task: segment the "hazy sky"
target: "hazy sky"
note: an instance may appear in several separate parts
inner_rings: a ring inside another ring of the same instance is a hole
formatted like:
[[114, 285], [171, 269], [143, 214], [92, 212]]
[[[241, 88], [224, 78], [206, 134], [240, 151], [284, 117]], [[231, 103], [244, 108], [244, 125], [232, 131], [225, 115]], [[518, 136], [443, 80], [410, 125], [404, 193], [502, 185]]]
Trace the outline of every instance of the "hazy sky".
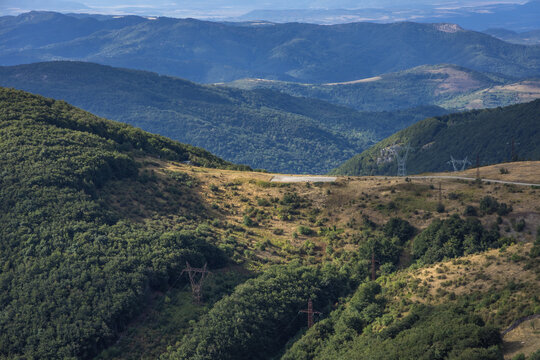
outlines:
[[206, 1], [188, 0], [0, 0], [0, 12], [5, 15], [18, 13], [30, 10], [48, 10], [66, 12], [82, 12], [114, 14], [162, 15], [179, 17], [192, 16], [236, 16], [255, 9], [304, 9], [308, 8], [329, 9], [348, 9], [392, 7], [403, 8], [422, 5], [463, 6], [496, 3], [522, 3], [526, 0], [465, 0], [445, 1], [423, 0], [304, 0], [277, 0], [273, 1], [261, 0], [210, 0]]

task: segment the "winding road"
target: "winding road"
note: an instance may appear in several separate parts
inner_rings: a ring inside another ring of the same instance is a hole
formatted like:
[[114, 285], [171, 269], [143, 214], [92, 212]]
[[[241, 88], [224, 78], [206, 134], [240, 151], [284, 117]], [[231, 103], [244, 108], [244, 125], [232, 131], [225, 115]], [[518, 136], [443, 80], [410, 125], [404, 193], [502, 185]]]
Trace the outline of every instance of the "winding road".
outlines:
[[[270, 181], [273, 182], [289, 183], [306, 182], [332, 182], [336, 181], [339, 177], [323, 176], [310, 176], [288, 175], [274, 175]], [[451, 179], [471, 181], [475, 181], [477, 179], [469, 177], [444, 175], [420, 176], [413, 175], [407, 177], [413, 179]], [[539, 186], [540, 188], [540, 183], [530, 183], [510, 181], [490, 179], [486, 179], [482, 178], [481, 182], [492, 183], [508, 184], [522, 186]], [[394, 177], [388, 176], [377, 176], [373, 178], [386, 179]]]

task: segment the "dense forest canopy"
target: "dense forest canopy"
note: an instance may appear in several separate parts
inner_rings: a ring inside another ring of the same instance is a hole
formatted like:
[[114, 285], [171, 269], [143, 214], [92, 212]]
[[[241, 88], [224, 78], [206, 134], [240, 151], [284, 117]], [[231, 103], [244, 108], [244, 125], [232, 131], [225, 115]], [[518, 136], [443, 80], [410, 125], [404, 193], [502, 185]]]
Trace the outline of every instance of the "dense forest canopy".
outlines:
[[[134, 157], [149, 156], [191, 161], [208, 166], [230, 168], [234, 166], [201, 149], [185, 145], [121, 124], [98, 118], [65, 103], [14, 90], [1, 88], [0, 93], [0, 306], [0, 357], [71, 358], [89, 358], [115, 337], [131, 317], [139, 311], [148, 293], [153, 289], [165, 289], [176, 277], [187, 259], [198, 266], [206, 261], [214, 267], [222, 266], [227, 260], [223, 253], [207, 242], [206, 235], [196, 231], [197, 218], [205, 217], [196, 200], [171, 195], [171, 200], [176, 200], [175, 211], [186, 216], [177, 218], [174, 226], [158, 222], [152, 224], [136, 222], [108, 205], [109, 195], [107, 188], [112, 183], [121, 182], [126, 186], [147, 186], [150, 192], [157, 192], [156, 184], [139, 172], [140, 165]], [[189, 198], [190, 189], [185, 181], [175, 185]]]

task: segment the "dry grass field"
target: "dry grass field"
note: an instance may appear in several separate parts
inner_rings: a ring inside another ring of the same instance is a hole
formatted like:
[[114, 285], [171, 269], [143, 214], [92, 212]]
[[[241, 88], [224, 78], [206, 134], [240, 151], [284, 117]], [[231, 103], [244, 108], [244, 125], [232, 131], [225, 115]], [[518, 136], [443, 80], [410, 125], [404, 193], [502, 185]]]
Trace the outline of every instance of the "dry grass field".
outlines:
[[[366, 221], [379, 225], [386, 223], [391, 217], [399, 217], [408, 221], [419, 230], [424, 229], [436, 218], [446, 218], [453, 214], [463, 215], [467, 206], [478, 208], [481, 199], [488, 196], [512, 206], [513, 211], [499, 219], [497, 214], [477, 216], [486, 227], [498, 221], [502, 235], [516, 238], [523, 242], [531, 242], [540, 223], [540, 188], [490, 183], [477, 184], [472, 181], [445, 179], [425, 179], [386, 177], [338, 177], [337, 181], [326, 183], [276, 183], [270, 182], [274, 174], [202, 168], [173, 162], [157, 161], [153, 159], [145, 168], [165, 179], [168, 172], [186, 174], [196, 182], [195, 191], [198, 198], [190, 200], [199, 202], [211, 213], [212, 225], [220, 235], [243, 247], [251, 266], [257, 267], [269, 263], [282, 263], [296, 257], [308, 258], [312, 263], [328, 257], [327, 246], [331, 237], [334, 251], [354, 251], [357, 234], [364, 228]], [[517, 162], [480, 168], [482, 178], [508, 179], [514, 181], [532, 181], [540, 177], [540, 162]], [[526, 223], [524, 228], [517, 232], [515, 224], [523, 219]], [[450, 173], [468, 176], [476, 174], [474, 169], [460, 173]], [[508, 170], [508, 174], [500, 174], [501, 166]], [[438, 213], [439, 200], [445, 209]], [[139, 206], [135, 197], [131, 206]], [[164, 201], [167, 196], [163, 185]], [[152, 216], [150, 212], [142, 216]]]
[[[540, 263], [532, 263], [528, 255], [540, 221], [540, 188], [448, 179], [427, 179], [386, 177], [338, 177], [336, 182], [315, 183], [309, 182], [284, 183], [270, 182], [275, 174], [203, 168], [179, 163], [146, 158], [140, 159], [141, 171], [157, 178], [142, 188], [115, 189], [116, 196], [109, 199], [113, 207], [133, 215], [140, 222], [159, 216], [164, 221], [181, 223], [189, 214], [186, 209], [204, 208], [203, 227], [209, 228], [216, 245], [228, 252], [234, 263], [222, 271], [239, 271], [254, 274], [270, 265], [297, 260], [307, 263], [335, 262], [344, 263], [355, 256], [369, 226], [378, 229], [392, 217], [399, 217], [408, 221], [419, 231], [426, 228], [436, 218], [446, 218], [454, 214], [462, 216], [467, 206], [478, 208], [482, 198], [489, 196], [514, 208], [509, 214], [503, 216], [478, 214], [477, 218], [488, 228], [498, 223], [501, 236], [512, 238], [516, 244], [502, 248], [422, 267], [414, 266], [406, 268], [412, 261], [405, 250], [398, 272], [378, 277], [386, 297], [393, 299], [387, 305], [398, 318], [405, 315], [414, 303], [435, 304], [454, 301], [468, 301], [486, 322], [504, 329], [523, 313], [531, 310], [540, 313]], [[141, 336], [160, 339], [158, 323], [170, 318], [185, 320], [187, 311], [172, 297], [171, 304], [164, 304], [154, 317], [132, 329], [133, 336], [126, 336], [120, 349], [138, 349]], [[533, 181], [539, 177], [540, 161], [504, 164], [480, 168], [482, 177], [515, 181]], [[538, 329], [525, 322], [503, 338], [505, 355], [509, 360], [517, 353], [530, 353], [537, 349]], [[176, 177], [189, 186], [181, 195], [174, 194], [170, 189]], [[461, 173], [433, 174], [444, 175], [476, 176], [475, 169]], [[175, 207], [175, 201], [193, 205]], [[524, 219], [524, 227], [520, 229], [515, 225]], [[500, 167], [507, 169], [508, 174], [501, 174]], [[439, 200], [445, 209], [438, 212]]]
[[[389, 287], [394, 300], [388, 307], [399, 307], [405, 298], [411, 303], [438, 304], [467, 299], [475, 308], [475, 313], [483, 318], [486, 323], [493, 324], [504, 329], [521, 316], [520, 311], [531, 308], [535, 313], [540, 313], [538, 302], [540, 298], [540, 264], [527, 256], [532, 244], [519, 243], [508, 247], [463, 257], [414, 270], [408, 269], [378, 281]], [[503, 337], [503, 348], [506, 359], [512, 359], [516, 354], [523, 353], [527, 356], [540, 348], [540, 319], [524, 322]]]

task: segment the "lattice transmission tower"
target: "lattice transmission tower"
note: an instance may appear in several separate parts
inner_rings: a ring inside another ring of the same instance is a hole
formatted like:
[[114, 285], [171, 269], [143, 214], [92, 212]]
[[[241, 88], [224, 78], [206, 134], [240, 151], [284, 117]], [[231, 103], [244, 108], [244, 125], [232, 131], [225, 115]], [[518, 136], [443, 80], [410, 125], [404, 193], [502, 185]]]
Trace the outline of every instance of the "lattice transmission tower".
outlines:
[[406, 176], [406, 163], [410, 147], [408, 144], [405, 149], [405, 152], [401, 157], [397, 151], [396, 153], [396, 157], [398, 169], [397, 174], [397, 176]]
[[202, 300], [202, 285], [205, 278], [207, 274], [212, 273], [207, 270], [207, 264], [205, 264], [203, 268], [194, 268], [190, 266], [189, 262], [186, 261], [186, 268], [182, 270], [181, 275], [185, 272], [187, 272], [190, 280], [194, 301], [198, 304], [201, 304]]
[[471, 163], [468, 159], [468, 157], [464, 157], [466, 158], [462, 160], [454, 159], [452, 155], [451, 158], [451, 160], [447, 162], [447, 164], [451, 164], [453, 167], [454, 172], [463, 171], [468, 166], [466, 165], [471, 165]]
[[308, 323], [308, 328], [311, 328], [313, 326], [314, 322], [313, 315], [316, 314], [322, 314], [322, 312], [316, 311], [313, 310], [313, 304], [311, 299], [309, 299], [308, 302], [308, 307], [309, 308], [298, 311], [301, 313], [307, 313]]

